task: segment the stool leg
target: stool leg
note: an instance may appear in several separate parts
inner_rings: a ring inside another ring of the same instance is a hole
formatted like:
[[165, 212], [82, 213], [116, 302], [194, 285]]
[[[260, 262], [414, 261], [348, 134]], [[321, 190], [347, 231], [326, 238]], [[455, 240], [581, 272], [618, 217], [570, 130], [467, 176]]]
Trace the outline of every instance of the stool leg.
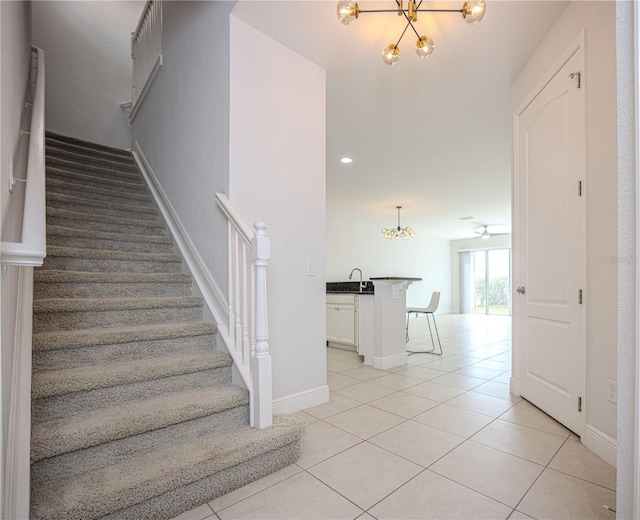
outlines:
[[[442, 355], [443, 351], [442, 350], [441, 342], [439, 337], [439, 333], [437, 327], [435, 316], [432, 312], [431, 314], [432, 318], [433, 318], [434, 326], [435, 328], [438, 341], [439, 347], [440, 352], [439, 355]], [[432, 337], [432, 341], [433, 343], [433, 339]], [[434, 344], [434, 348], [435, 350], [435, 346]]]
[[410, 313], [407, 313], [406, 331], [405, 341], [408, 342], [409, 340], [409, 323]]
[[430, 335], [432, 342], [432, 349], [428, 352], [433, 352], [435, 349], [435, 344], [434, 340], [431, 326], [429, 318], [429, 313], [425, 313], [425, 316], [428, 324]]

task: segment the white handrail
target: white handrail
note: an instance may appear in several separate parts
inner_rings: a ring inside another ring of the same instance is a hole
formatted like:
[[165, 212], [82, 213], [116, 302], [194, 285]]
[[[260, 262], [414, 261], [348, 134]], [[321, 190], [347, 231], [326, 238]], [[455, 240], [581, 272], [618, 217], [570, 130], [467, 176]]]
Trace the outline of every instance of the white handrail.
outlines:
[[261, 429], [270, 426], [273, 420], [272, 401], [272, 370], [268, 342], [267, 298], [266, 271], [270, 254], [270, 243], [266, 231], [266, 224], [258, 222], [254, 225], [255, 233], [247, 226], [234, 209], [226, 196], [218, 193], [216, 199], [228, 222], [228, 307], [225, 342], [243, 378], [250, 385], [250, 425]]
[[41, 266], [46, 255], [46, 211], [45, 188], [45, 158], [44, 97], [45, 88], [44, 67], [44, 53], [41, 49], [33, 47], [37, 54], [37, 71], [35, 92], [33, 102], [29, 142], [27, 172], [21, 238], [20, 242], [2, 242], [1, 249], [1, 265]]
[[132, 79], [132, 106], [129, 118], [133, 120], [150, 85], [163, 63], [162, 46], [162, 2], [157, 0], [147, 0], [135, 31], [131, 35], [131, 57], [133, 62]]

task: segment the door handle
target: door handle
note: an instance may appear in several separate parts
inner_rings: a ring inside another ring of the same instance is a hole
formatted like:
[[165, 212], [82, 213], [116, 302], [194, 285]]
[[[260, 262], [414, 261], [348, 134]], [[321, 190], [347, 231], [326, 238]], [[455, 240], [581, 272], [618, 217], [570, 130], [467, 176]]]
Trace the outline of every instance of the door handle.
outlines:
[[521, 294], [525, 294], [525, 287], [523, 286], [521, 286], [517, 288], [516, 291], [517, 292]]

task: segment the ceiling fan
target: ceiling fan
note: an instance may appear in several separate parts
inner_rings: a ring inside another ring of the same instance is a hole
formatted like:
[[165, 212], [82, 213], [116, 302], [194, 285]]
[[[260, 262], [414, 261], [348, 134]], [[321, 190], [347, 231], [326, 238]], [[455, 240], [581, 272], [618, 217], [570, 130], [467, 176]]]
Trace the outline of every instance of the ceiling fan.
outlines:
[[479, 237], [483, 239], [488, 239], [492, 237], [492, 236], [496, 236], [508, 234], [510, 234], [506, 232], [494, 233], [489, 232], [488, 229], [489, 225], [483, 225], [483, 224], [477, 229], [472, 231], [475, 233], [481, 236]]

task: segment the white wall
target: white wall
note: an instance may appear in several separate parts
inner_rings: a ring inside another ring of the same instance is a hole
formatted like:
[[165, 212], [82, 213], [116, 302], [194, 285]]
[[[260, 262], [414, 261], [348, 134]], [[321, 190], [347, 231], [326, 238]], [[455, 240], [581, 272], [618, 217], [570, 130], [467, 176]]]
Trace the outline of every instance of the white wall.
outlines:
[[[297, 406], [281, 402], [316, 391], [316, 398], [326, 399], [325, 277], [325, 73], [321, 68], [232, 16], [231, 21], [231, 62], [229, 199], [247, 222], [265, 221], [271, 241], [272, 258], [268, 270], [269, 342], [273, 360], [273, 396], [288, 412]], [[314, 262], [315, 276], [307, 275], [307, 261]]]
[[451, 241], [451, 313], [460, 313], [460, 264], [459, 260], [461, 251], [470, 251], [511, 248], [511, 234], [503, 235], [494, 236], [488, 239], [476, 238], [456, 240]]
[[140, 146], [200, 255], [224, 294], [227, 295], [227, 223], [215, 200], [215, 192], [228, 193], [229, 143], [229, 14], [235, 2], [180, 2], [163, 2], [163, 46], [164, 62], [148, 92], [132, 126], [133, 135]]
[[[438, 313], [451, 313], [451, 274], [450, 241], [417, 234], [414, 238], [405, 240], [388, 240], [383, 237], [381, 230], [384, 224], [378, 226], [375, 220], [364, 222], [345, 221], [338, 216], [339, 211], [333, 211], [329, 209], [327, 213], [327, 242], [326, 281], [346, 281], [352, 269], [358, 267], [362, 270], [364, 279], [375, 277], [396, 276], [419, 277], [422, 281], [413, 283], [407, 290], [407, 306], [427, 307], [433, 291], [441, 291], [441, 296]], [[411, 222], [403, 220], [401, 224], [411, 226]], [[354, 273], [355, 280], [359, 273]]]
[[47, 61], [46, 104], [46, 129], [58, 133], [120, 148], [129, 148], [131, 144], [129, 125], [119, 104], [131, 101], [131, 80], [130, 33], [134, 31], [144, 5], [144, 1], [34, 1], [33, 6], [33, 26], [34, 44], [44, 49]]
[[616, 4], [612, 2], [575, 1], [570, 3], [514, 83], [512, 90], [512, 108], [517, 107], [540, 79], [581, 31], [586, 30], [584, 84], [586, 99], [586, 129], [587, 265], [587, 377], [586, 416], [587, 434], [583, 438], [585, 444], [607, 458], [611, 458], [611, 450], [606, 450], [609, 440], [614, 443], [613, 460], [615, 464], [616, 406], [607, 401], [607, 379], [617, 380], [617, 293], [618, 251], [617, 154], [616, 81], [615, 14]]

